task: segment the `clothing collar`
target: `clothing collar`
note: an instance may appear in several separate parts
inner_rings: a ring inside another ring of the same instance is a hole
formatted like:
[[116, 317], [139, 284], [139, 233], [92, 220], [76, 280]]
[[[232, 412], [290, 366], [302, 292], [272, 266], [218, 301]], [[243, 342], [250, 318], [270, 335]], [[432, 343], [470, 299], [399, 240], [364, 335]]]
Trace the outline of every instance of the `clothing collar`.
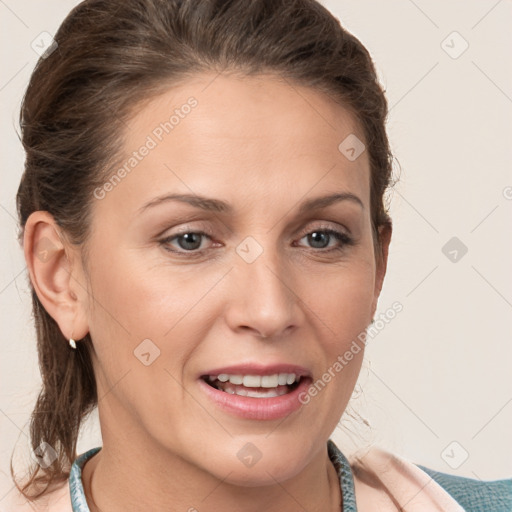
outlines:
[[[339, 478], [340, 483], [340, 487], [343, 503], [343, 512], [357, 512], [353, 477], [351, 468], [347, 459], [331, 439], [327, 443], [328, 453], [329, 457], [335, 468]], [[89, 450], [77, 457], [73, 463], [70, 471], [69, 482], [70, 493], [72, 508], [73, 512], [90, 512], [85, 496], [82, 481], [82, 469], [86, 462], [94, 455], [101, 450], [101, 446]]]

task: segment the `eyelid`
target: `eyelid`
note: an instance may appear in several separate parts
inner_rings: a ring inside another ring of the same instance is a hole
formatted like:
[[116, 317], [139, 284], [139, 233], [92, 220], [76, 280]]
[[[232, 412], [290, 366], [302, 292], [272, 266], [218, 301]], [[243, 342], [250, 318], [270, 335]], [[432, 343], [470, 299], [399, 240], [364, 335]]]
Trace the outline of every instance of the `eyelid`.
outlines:
[[[316, 221], [322, 223], [311, 227], [304, 228], [300, 233], [306, 235], [316, 230], [331, 230], [340, 231], [344, 232], [347, 236], [351, 236], [350, 230], [341, 224], [333, 223], [328, 224], [326, 221]], [[332, 225], [335, 224], [335, 226]]]
[[[173, 233], [173, 235], [195, 231], [201, 230], [213, 237], [214, 231], [208, 223], [204, 224], [200, 224], [197, 226], [191, 226], [186, 224], [179, 227], [177, 232]], [[350, 229], [343, 224], [335, 221], [315, 220], [306, 221], [306, 226], [308, 226], [316, 222], [322, 223], [320, 225], [316, 225], [315, 228], [320, 228], [320, 227], [329, 229], [334, 225], [336, 230], [341, 227], [350, 235], [352, 234]], [[168, 227], [158, 236], [163, 236], [169, 230], [173, 227]], [[308, 232], [308, 227], [299, 232]]]
[[166, 238], [173, 237], [192, 232], [203, 232], [208, 235], [212, 237], [214, 233], [214, 231], [211, 227], [206, 225], [193, 226], [185, 225], [181, 225], [174, 233], [174, 231], [168, 235], [165, 234], [170, 230], [174, 228], [168, 228], [161, 233], [158, 237], [161, 238]]

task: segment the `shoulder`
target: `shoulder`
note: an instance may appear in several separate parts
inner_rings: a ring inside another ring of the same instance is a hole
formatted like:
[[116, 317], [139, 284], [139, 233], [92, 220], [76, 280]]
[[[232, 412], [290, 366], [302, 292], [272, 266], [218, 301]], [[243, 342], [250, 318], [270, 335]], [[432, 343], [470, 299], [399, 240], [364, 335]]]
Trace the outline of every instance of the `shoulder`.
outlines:
[[383, 493], [394, 503], [408, 503], [414, 510], [414, 505], [418, 505], [418, 511], [427, 505], [432, 510], [478, 512], [512, 512], [512, 479], [484, 481], [443, 473], [409, 461], [380, 447], [373, 446], [354, 453], [349, 459], [354, 475], [356, 498], [359, 488], [362, 503], [371, 495], [376, 496]]
[[0, 503], [0, 510], [5, 510], [9, 512], [72, 512], [69, 488], [69, 484], [67, 481], [60, 484], [52, 490], [46, 493], [41, 497], [33, 501], [28, 500], [25, 496], [21, 494], [15, 486], [14, 486]]
[[486, 511], [487, 512], [508, 512], [512, 511], [512, 478], [488, 481], [479, 480], [450, 474], [434, 470], [418, 464], [418, 467], [424, 471], [440, 485], [460, 503], [467, 511], [474, 512]]

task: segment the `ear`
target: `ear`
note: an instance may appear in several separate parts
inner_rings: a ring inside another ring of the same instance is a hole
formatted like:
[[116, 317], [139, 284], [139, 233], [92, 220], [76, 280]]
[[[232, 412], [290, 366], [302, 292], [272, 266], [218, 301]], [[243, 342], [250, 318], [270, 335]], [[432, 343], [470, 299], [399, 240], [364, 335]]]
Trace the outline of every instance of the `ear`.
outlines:
[[378, 231], [382, 249], [380, 258], [377, 259], [376, 266], [376, 274], [374, 294], [374, 299], [372, 305], [371, 317], [373, 320], [377, 306], [377, 305], [387, 268], [388, 255], [392, 232], [392, 223], [387, 223], [380, 226]]
[[83, 271], [80, 259], [62, 234], [61, 230], [50, 213], [45, 211], [36, 211], [31, 214], [27, 220], [24, 231], [24, 254], [33, 287], [41, 303], [50, 316], [55, 320], [65, 338], [68, 339], [72, 337], [76, 340], [82, 339], [88, 332], [88, 326], [86, 313], [87, 297], [86, 286], [79, 281], [83, 281]]

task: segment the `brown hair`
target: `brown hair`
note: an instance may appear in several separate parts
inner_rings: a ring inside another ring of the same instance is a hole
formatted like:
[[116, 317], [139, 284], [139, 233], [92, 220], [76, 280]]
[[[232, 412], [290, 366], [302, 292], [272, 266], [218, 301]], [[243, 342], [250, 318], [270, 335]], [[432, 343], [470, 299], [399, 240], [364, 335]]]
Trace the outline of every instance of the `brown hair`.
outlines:
[[[328, 10], [313, 0], [85, 0], [71, 11], [55, 34], [56, 48], [38, 61], [23, 99], [20, 115], [21, 138], [26, 155], [25, 167], [16, 198], [20, 225], [20, 243], [28, 216], [36, 210], [49, 211], [72, 244], [82, 244], [82, 254], [85, 259], [93, 190], [104, 183], [120, 157], [124, 124], [135, 106], [194, 74], [206, 71], [252, 74], [273, 73], [299, 85], [309, 86], [327, 94], [353, 112], [363, 131], [370, 164], [370, 190], [372, 225], [376, 258], [381, 256], [381, 245], [377, 229], [391, 221], [384, 204], [384, 194], [391, 184], [392, 158], [385, 128], [387, 103], [368, 52], [358, 39], [342, 28]], [[42, 385], [30, 422], [31, 447], [35, 450], [44, 441], [57, 452], [57, 459], [47, 468], [34, 464], [21, 491], [28, 499], [34, 499], [69, 477], [70, 464], [76, 457], [77, 439], [81, 423], [97, 404], [97, 393], [90, 355], [90, 334], [72, 351], [57, 324], [44, 308], [30, 282]]]

